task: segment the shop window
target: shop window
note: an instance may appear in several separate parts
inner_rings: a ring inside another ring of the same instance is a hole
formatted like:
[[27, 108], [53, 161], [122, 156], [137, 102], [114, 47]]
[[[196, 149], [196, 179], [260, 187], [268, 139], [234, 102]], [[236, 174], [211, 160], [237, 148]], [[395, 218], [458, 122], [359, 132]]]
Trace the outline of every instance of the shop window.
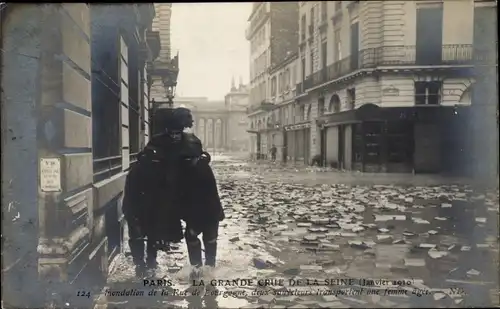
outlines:
[[365, 152], [365, 163], [377, 164], [380, 163], [381, 145], [382, 138], [383, 134], [383, 123], [379, 122], [365, 122], [363, 125], [364, 134]]
[[387, 122], [387, 151], [388, 159], [387, 157], [389, 163], [404, 163], [412, 161], [413, 145], [413, 126], [411, 122], [405, 121], [397, 121], [393, 122]]
[[362, 162], [363, 156], [363, 131], [362, 124], [356, 124], [352, 126], [353, 132], [353, 161], [356, 162]]

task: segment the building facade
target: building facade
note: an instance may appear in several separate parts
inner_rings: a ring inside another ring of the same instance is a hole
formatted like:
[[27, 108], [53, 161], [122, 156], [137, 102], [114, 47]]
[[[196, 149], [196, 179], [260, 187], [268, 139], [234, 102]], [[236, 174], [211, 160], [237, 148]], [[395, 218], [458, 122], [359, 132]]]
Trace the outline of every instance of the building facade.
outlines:
[[224, 98], [225, 103], [225, 107], [228, 111], [227, 128], [228, 129], [226, 141], [226, 150], [232, 152], [232, 151], [241, 152], [248, 152], [250, 148], [250, 136], [247, 130], [248, 126], [247, 109], [249, 105], [249, 95], [248, 86], [243, 84], [241, 77], [237, 88], [233, 79], [230, 91]]
[[[271, 87], [269, 69], [279, 64], [296, 51], [297, 32], [298, 2], [262, 2], [254, 4], [249, 20], [249, 26], [246, 32], [246, 37], [250, 44], [250, 91], [249, 123], [258, 123], [264, 119], [269, 112], [273, 105], [270, 101], [271, 99]], [[251, 138], [252, 142], [251, 150], [257, 158], [263, 155], [267, 155], [270, 147], [271, 139], [268, 133], [262, 131], [264, 128], [253, 131], [250, 128], [249, 133], [256, 135]]]
[[[248, 105], [248, 87], [241, 82], [237, 88], [233, 80], [230, 92], [225, 96], [224, 101], [212, 101], [204, 97], [177, 97], [174, 102], [174, 107], [184, 107], [190, 109], [192, 113], [194, 121], [193, 128], [190, 130], [197, 135], [201, 140], [205, 149], [211, 152], [234, 151], [248, 151], [249, 145], [249, 136], [246, 131], [247, 127], [247, 120], [246, 113]], [[169, 107], [165, 104], [158, 107], [165, 108]]]
[[[172, 13], [172, 3], [154, 3], [156, 14], [151, 29], [159, 34], [161, 44], [160, 53], [157, 59], [155, 59], [154, 66], [155, 68], [159, 69], [170, 66], [172, 58], [171, 51], [171, 37], [170, 24]], [[157, 102], [161, 102], [166, 100], [166, 95], [163, 74], [151, 72], [151, 88], [150, 92], [151, 99]], [[152, 67], [149, 71], [153, 71]]]
[[149, 106], [145, 67], [159, 52], [159, 37], [151, 33], [150, 27], [155, 13], [152, 4], [127, 5], [50, 4], [37, 5], [11, 3], [1, 9], [1, 53], [2, 157], [3, 176], [8, 182], [2, 181], [2, 204], [7, 205], [2, 235], [7, 246], [3, 248], [2, 280], [4, 284], [4, 304], [15, 307], [46, 307], [51, 294], [76, 306], [89, 306], [82, 297], [75, 299], [76, 292], [71, 289], [70, 282], [77, 286], [98, 287], [105, 282], [111, 259], [122, 250], [123, 234], [123, 221], [121, 211], [121, 200], [126, 174], [138, 151], [141, 137], [146, 132], [140, 128], [146, 126], [144, 112]]
[[[293, 126], [286, 127], [286, 131], [293, 131], [287, 139], [287, 157], [310, 164], [313, 157], [319, 158], [322, 164], [341, 169], [380, 172], [450, 172], [461, 165], [466, 171], [471, 160], [471, 139], [467, 137], [472, 91], [475, 80], [474, 60], [481, 54], [474, 47], [475, 8], [480, 1], [446, 1], [315, 1], [299, 3], [297, 61], [298, 82], [292, 110], [296, 113]], [[267, 106], [267, 110], [260, 110], [263, 118], [272, 116], [273, 106]], [[491, 60], [492, 53], [481, 57]]]

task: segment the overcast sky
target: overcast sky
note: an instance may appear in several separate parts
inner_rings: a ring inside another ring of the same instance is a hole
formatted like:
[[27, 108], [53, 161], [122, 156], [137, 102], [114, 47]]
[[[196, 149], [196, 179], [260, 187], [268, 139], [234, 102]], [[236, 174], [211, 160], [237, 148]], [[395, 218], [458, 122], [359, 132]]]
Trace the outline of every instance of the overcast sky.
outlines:
[[238, 77], [242, 76], [244, 84], [248, 82], [249, 76], [249, 44], [245, 37], [245, 30], [247, 26], [247, 20], [251, 11], [252, 3], [248, 2], [244, 3], [174, 3], [172, 11], [171, 32], [172, 56], [179, 50], [180, 70], [176, 96], [200, 96], [207, 97], [211, 100], [222, 100], [230, 89], [232, 76], [235, 76], [236, 84], [240, 83]]

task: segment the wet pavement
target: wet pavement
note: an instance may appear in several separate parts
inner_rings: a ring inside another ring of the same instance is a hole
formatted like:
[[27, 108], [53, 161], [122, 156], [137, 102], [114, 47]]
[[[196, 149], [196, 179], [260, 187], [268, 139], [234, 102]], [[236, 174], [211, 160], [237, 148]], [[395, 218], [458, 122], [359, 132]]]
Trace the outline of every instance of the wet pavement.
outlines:
[[[477, 192], [467, 186], [465, 180], [451, 180], [437, 177], [404, 175], [358, 174], [342, 173], [310, 168], [287, 168], [276, 165], [259, 165], [224, 156], [213, 156], [213, 165], [227, 218], [220, 225], [218, 265], [214, 270], [204, 270], [202, 279], [206, 286], [193, 287], [188, 278], [190, 271], [184, 242], [168, 253], [161, 252], [158, 260], [160, 265], [153, 279], [165, 279], [159, 283], [172, 286], [144, 286], [144, 282], [134, 278], [134, 269], [127, 246], [114, 262], [108, 284], [99, 300], [101, 306], [125, 308], [309, 308], [384, 307], [389, 308], [498, 306], [498, 192]], [[109, 296], [110, 292], [117, 292], [127, 290], [133, 296]], [[212, 279], [218, 280], [216, 288], [210, 285]]]

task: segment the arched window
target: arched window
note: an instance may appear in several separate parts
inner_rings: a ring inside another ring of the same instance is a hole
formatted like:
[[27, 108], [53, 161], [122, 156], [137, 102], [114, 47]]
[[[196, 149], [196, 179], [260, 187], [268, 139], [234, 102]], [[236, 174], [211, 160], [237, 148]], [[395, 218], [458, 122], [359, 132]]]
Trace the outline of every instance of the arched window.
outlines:
[[340, 99], [338, 95], [336, 94], [334, 94], [331, 98], [329, 104], [329, 112], [336, 113], [340, 112]]

